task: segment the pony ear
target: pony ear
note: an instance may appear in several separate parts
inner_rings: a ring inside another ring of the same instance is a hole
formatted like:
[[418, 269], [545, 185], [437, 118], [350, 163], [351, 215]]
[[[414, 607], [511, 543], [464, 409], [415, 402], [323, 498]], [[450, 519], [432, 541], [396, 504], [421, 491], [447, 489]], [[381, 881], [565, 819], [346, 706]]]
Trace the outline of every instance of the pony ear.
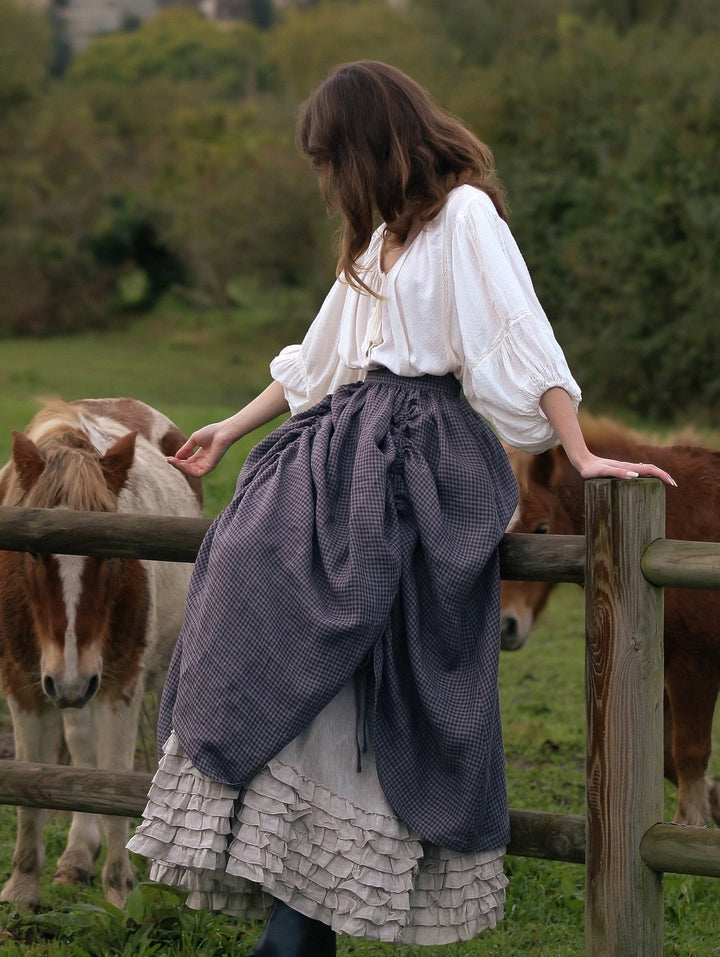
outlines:
[[45, 463], [35, 443], [22, 432], [13, 431], [12, 458], [20, 486], [25, 493], [29, 492], [34, 486], [45, 468]]
[[133, 462], [137, 432], [131, 432], [119, 439], [100, 459], [100, 463], [108, 488], [117, 496], [126, 484], [129, 472]]

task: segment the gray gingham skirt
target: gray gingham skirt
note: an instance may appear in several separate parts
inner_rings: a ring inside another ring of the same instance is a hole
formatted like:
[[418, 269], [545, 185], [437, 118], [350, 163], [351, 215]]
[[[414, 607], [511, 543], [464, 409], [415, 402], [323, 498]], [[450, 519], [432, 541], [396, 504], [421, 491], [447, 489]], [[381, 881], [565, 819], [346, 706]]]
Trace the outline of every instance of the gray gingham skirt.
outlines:
[[383, 940], [435, 944], [470, 938], [502, 917], [505, 881], [501, 862], [509, 832], [498, 694], [499, 616], [499, 543], [516, 503], [517, 485], [500, 442], [463, 400], [453, 376], [402, 378], [384, 370], [371, 370], [365, 381], [343, 387], [306, 412], [293, 416], [254, 448], [241, 471], [234, 499], [211, 526], [196, 561], [183, 627], [163, 694], [158, 738], [162, 753], [142, 824], [128, 847], [152, 859], [151, 878], [187, 889], [189, 905], [261, 917], [274, 896], [343, 933]]

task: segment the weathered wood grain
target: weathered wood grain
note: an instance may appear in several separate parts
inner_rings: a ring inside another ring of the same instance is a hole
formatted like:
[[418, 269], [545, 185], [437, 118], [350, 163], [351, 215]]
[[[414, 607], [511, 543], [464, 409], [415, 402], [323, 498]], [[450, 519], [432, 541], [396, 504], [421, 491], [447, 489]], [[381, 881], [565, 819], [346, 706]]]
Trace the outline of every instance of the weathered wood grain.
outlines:
[[654, 825], [643, 836], [640, 847], [641, 856], [648, 866], [659, 872], [697, 875], [716, 878], [720, 877], [720, 829], [689, 826], [662, 822]]
[[501, 576], [508, 580], [531, 581], [559, 581], [583, 584], [585, 571], [585, 536], [563, 535], [541, 535], [522, 533], [513, 533], [504, 535], [500, 548]]
[[33, 508], [28, 509], [4, 506], [0, 508], [0, 550], [62, 554], [91, 555], [170, 561], [194, 562], [203, 537], [210, 523], [210, 519], [89, 512], [72, 510]]
[[644, 863], [640, 855], [640, 841], [649, 827], [663, 818], [663, 592], [646, 582], [639, 564], [646, 546], [664, 532], [664, 488], [658, 480], [627, 482], [598, 478], [586, 484], [586, 639], [587, 771], [586, 953], [595, 957], [661, 957], [663, 944], [663, 904], [662, 877]]
[[[0, 506], [0, 549], [46, 553], [94, 555], [174, 561], [194, 561], [201, 541], [210, 524], [210, 519], [186, 519], [162, 516], [137, 516], [38, 508], [27, 509]], [[515, 534], [505, 535], [499, 550], [503, 576], [520, 580], [563, 581], [582, 583], [584, 577], [585, 549], [583, 536], [543, 536]]]
[[[140, 816], [145, 805], [151, 779], [151, 774], [139, 772], [127, 773], [16, 761], [0, 761], [0, 804], [18, 805], [124, 816]], [[578, 863], [583, 863], [585, 822], [584, 817], [514, 809], [510, 811], [511, 823], [511, 843], [508, 853], [518, 855]]]
[[641, 565], [643, 573], [649, 582], [657, 586], [667, 586], [697, 589], [720, 589], [720, 543], [659, 539], [649, 544], [643, 555]]

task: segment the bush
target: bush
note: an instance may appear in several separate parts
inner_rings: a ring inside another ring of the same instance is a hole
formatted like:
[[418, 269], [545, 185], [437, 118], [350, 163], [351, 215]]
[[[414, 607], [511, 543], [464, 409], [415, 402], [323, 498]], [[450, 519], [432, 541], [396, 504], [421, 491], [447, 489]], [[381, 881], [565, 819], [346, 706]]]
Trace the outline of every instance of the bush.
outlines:
[[257, 28], [240, 21], [227, 28], [221, 28], [188, 8], [172, 7], [158, 14], [136, 31], [108, 35], [97, 39], [76, 58], [68, 74], [69, 81], [80, 85], [99, 80], [121, 85], [127, 93], [145, 81], [161, 77], [176, 83], [198, 85], [213, 96], [236, 98], [273, 89], [276, 85], [275, 72], [266, 55], [263, 37]]
[[4, 126], [16, 111], [36, 101], [44, 91], [45, 83], [52, 56], [50, 25], [37, 11], [23, 7], [13, 0], [0, 0], [0, 121]]
[[718, 397], [717, 357], [720, 353], [714, 273], [720, 252], [720, 235], [714, 226], [720, 202], [713, 159], [720, 147], [720, 66], [714, 54], [715, 35], [692, 36], [676, 26], [672, 32], [642, 25], [619, 36], [611, 29], [570, 18], [559, 20], [554, 34], [542, 33], [542, 56], [526, 45], [511, 49], [489, 69], [475, 72], [476, 101], [459, 96], [456, 108], [495, 149], [499, 169], [509, 188], [513, 227], [531, 269], [537, 289], [590, 402], [595, 408], [629, 409], [660, 421], [714, 407]]
[[338, 2], [334, 0], [323, 0], [308, 10], [289, 9], [269, 36], [272, 51], [285, 85], [294, 100], [301, 100], [308, 95], [312, 87], [323, 79], [335, 64], [360, 59], [374, 59], [388, 62], [410, 74], [439, 96], [452, 87], [458, 78], [457, 61], [453, 51], [440, 31], [428, 31], [419, 17], [390, 8], [385, 0], [360, 0], [356, 2]]
[[313, 178], [296, 154], [292, 139], [293, 117], [282, 99], [257, 92], [270, 75], [259, 32], [244, 24], [227, 31], [199, 20], [192, 12], [172, 10], [135, 33], [103, 38], [75, 61], [69, 80], [55, 85], [7, 161], [8, 175], [0, 187], [0, 202], [8, 213], [0, 229], [0, 277], [5, 293], [0, 305], [0, 332], [42, 335], [107, 323], [118, 310], [148, 308], [171, 285], [190, 283], [216, 303], [227, 303], [227, 283], [245, 274], [270, 283], [314, 283], [317, 272], [315, 229], [326, 221]]

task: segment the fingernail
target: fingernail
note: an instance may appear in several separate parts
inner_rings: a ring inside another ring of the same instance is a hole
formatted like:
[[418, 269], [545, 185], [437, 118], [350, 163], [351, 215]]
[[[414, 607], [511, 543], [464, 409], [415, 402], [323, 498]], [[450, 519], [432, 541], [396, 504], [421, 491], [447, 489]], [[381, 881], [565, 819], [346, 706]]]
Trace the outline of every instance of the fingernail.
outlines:
[[673, 479], [670, 480], [672, 486], [675, 487], [677, 487], [677, 482]]
[[633, 471], [629, 471], [625, 474], [630, 478], [637, 478], [639, 477], [639, 473]]

